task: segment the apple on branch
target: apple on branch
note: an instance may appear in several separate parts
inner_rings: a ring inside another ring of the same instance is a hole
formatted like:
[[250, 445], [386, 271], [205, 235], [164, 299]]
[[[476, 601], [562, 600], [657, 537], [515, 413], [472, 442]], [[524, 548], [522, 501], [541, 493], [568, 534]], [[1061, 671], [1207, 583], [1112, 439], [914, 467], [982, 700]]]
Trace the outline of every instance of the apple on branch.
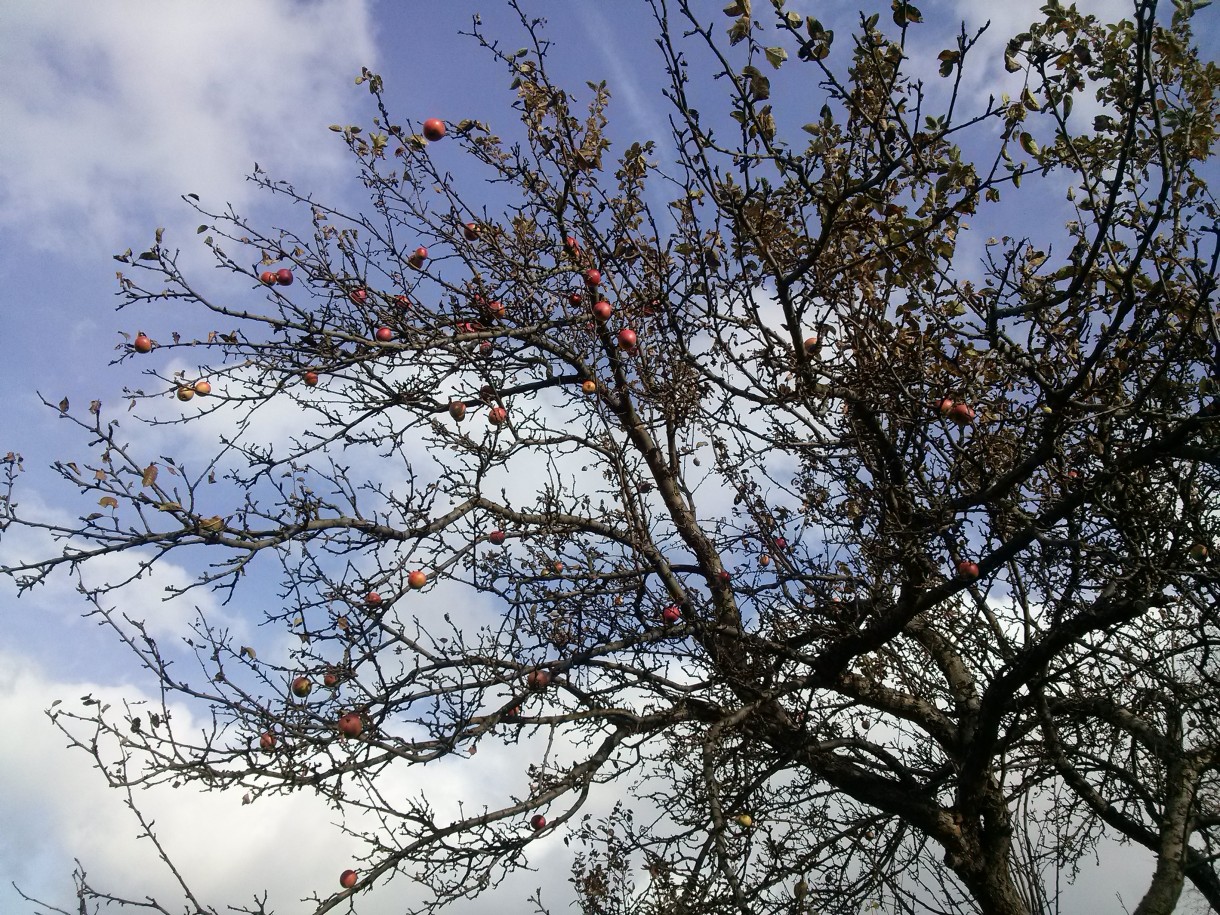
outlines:
[[549, 672], [545, 670], [539, 669], [530, 672], [526, 678], [527, 687], [533, 691], [542, 691], [548, 688], [551, 682], [551, 676]]
[[341, 716], [338, 721], [337, 727], [342, 737], [351, 739], [360, 736], [363, 729], [363, 723], [360, 715], [355, 712], [348, 712]]
[[429, 118], [423, 122], [423, 135], [430, 141], [438, 141], [444, 137], [447, 131], [444, 123], [440, 119], [434, 118]]
[[979, 578], [980, 570], [976, 562], [968, 560], [962, 560], [957, 563], [956, 569], [959, 577], [968, 580], [973, 580]]

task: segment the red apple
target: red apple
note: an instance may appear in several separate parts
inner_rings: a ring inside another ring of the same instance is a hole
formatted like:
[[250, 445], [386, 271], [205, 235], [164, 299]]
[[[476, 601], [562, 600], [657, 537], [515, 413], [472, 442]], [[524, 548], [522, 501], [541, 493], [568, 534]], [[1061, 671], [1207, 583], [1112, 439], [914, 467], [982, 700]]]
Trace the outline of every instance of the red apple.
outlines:
[[317, 372], [313, 371], [306, 371], [303, 376], [303, 380], [306, 385], [312, 387], [317, 385], [319, 381], [319, 376]]
[[293, 694], [299, 698], [304, 698], [308, 696], [312, 689], [312, 682], [307, 676], [298, 676], [291, 682], [291, 690]]
[[604, 300], [600, 300], [592, 305], [592, 313], [600, 321], [605, 322], [609, 320], [613, 313], [613, 309], [610, 302]]
[[537, 691], [545, 690], [549, 686], [552, 678], [547, 670], [533, 670], [527, 675], [526, 680], [527, 686], [530, 690]]
[[394, 296], [395, 304], [405, 309], [410, 307], [411, 305], [410, 299], [405, 295], [399, 295]]
[[629, 328], [624, 328], [618, 333], [617, 337], [618, 343], [620, 348], [629, 353], [634, 351], [638, 342], [638, 338], [636, 332]]
[[545, 828], [547, 824], [546, 818], [541, 814], [536, 814], [531, 818], [530, 823], [531, 828], [536, 831], [539, 831]]
[[507, 412], [505, 408], [501, 406], [493, 406], [489, 412], [488, 419], [491, 424], [496, 426], [501, 425], [506, 422], [507, 416]]
[[580, 245], [577, 239], [573, 236], [565, 236], [564, 243], [565, 249], [573, 256], [579, 254], [580, 249]]
[[339, 684], [341, 679], [340, 674], [338, 671], [332, 668], [325, 671], [323, 678], [324, 686], [328, 688], [334, 688]]
[[504, 531], [499, 529], [495, 529], [490, 532], [488, 536], [488, 541], [494, 545], [502, 545], [506, 539], [506, 535]]
[[568, 298], [570, 304], [574, 306], [579, 306], [583, 300], [583, 295], [579, 292], [571, 292]]
[[359, 305], [364, 304], [367, 300], [368, 296], [367, 291], [363, 288], [358, 288], [351, 291], [350, 297], [353, 302]]
[[182, 386], [177, 389], [177, 398], [181, 401], [185, 402], [188, 401], [194, 397], [195, 392], [192, 387]]
[[211, 384], [206, 380], [201, 379], [201, 380], [196, 381], [193, 387], [195, 393], [201, 396], [206, 396], [210, 395], [212, 388]]
[[261, 273], [259, 278], [262, 283], [266, 285], [274, 285], [277, 281], [277, 277], [276, 273], [269, 271], [265, 271]]
[[465, 239], [472, 241], [478, 239], [480, 232], [480, 228], [476, 222], [467, 222], [463, 228], [463, 232]]
[[786, 546], [786, 542], [785, 538], [781, 537], [775, 537], [774, 542], [775, 546], [779, 549], [784, 549]]
[[365, 598], [365, 604], [370, 607], [378, 607], [383, 603], [383, 599], [379, 593], [375, 591], [370, 591]]
[[950, 398], [946, 397], [935, 403], [935, 408], [942, 417], [947, 417], [954, 405], [954, 401]]
[[356, 871], [351, 869], [347, 869], [342, 872], [339, 879], [340, 885], [345, 889], [351, 889], [358, 881], [358, 875]]
[[287, 286], [292, 284], [294, 279], [292, 271], [287, 268], [282, 268], [276, 272], [276, 282], [280, 285]]
[[582, 392], [587, 395], [594, 395], [597, 391], [597, 381], [589, 379], [582, 382]]
[[426, 573], [421, 570], [414, 570], [408, 574], [407, 582], [410, 588], [417, 590], [423, 588], [428, 581]]
[[819, 342], [817, 336], [810, 336], [804, 340], [803, 346], [804, 350], [807, 355], [813, 355], [819, 350]]
[[453, 419], [460, 421], [464, 418], [466, 411], [466, 405], [463, 401], [454, 400], [449, 403], [448, 411]]
[[963, 428], [972, 424], [975, 418], [975, 412], [973, 408], [967, 404], [963, 403], [954, 403], [948, 412], [948, 418], [960, 428]]
[[428, 257], [428, 251], [426, 247], [421, 246], [416, 249], [408, 259], [408, 265], [414, 269], [418, 270], [422, 268]]
[[766, 567], [770, 565], [771, 559], [769, 554], [763, 553], [765, 554], [761, 554], [759, 561], [761, 566]]
[[271, 731], [266, 731], [259, 737], [259, 745], [262, 750], [269, 751], [274, 748], [276, 741], [276, 735]]
[[143, 331], [137, 333], [133, 343], [133, 347], [137, 353], [149, 353], [153, 347], [153, 342]]
[[362, 733], [363, 727], [361, 716], [358, 713], [350, 712], [343, 715], [339, 718], [337, 727], [341, 735], [346, 738], [353, 738], [357, 737]]
[[663, 622], [667, 625], [673, 625], [677, 623], [681, 620], [681, 612], [678, 606], [671, 605], [664, 608], [661, 615]]
[[980, 573], [978, 564], [972, 561], [966, 560], [958, 561], [956, 568], [958, 576], [964, 579], [973, 580], [978, 578]]
[[446, 125], [439, 119], [435, 118], [431, 118], [423, 121], [423, 134], [425, 138], [431, 141], [438, 141], [446, 135]]
[[602, 275], [600, 271], [596, 269], [590, 269], [585, 271], [584, 278], [586, 285], [592, 288], [600, 285], [602, 281]]
[[377, 329], [375, 333], [376, 340], [383, 343], [391, 342], [393, 338], [393, 331], [388, 327], [382, 326]]
[[489, 312], [493, 318], [503, 318], [506, 314], [506, 308], [501, 301], [491, 301], [487, 307]]
[[721, 570], [718, 574], [718, 580], [723, 584], [728, 584], [731, 580], [731, 574], [726, 570]]
[[494, 390], [491, 385], [487, 384], [480, 387], [480, 399], [485, 403], [490, 403], [494, 400], [495, 394]]

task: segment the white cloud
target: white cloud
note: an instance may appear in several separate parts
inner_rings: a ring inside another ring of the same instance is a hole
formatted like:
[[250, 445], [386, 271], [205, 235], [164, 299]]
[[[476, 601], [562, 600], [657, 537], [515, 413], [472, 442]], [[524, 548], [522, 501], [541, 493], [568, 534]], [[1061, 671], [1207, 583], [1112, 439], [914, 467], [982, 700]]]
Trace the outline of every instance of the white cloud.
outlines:
[[88, 243], [91, 236], [115, 240], [130, 234], [132, 216], [171, 205], [179, 213], [178, 195], [195, 192], [239, 204], [253, 191], [242, 179], [256, 161], [298, 173], [304, 169], [315, 186], [318, 173], [340, 162], [342, 148], [317, 144], [318, 132], [354, 98], [350, 78], [374, 57], [366, 3], [273, 1], [251, 4], [228, 0], [204, 4], [147, 4], [128, 0], [99, 5], [46, 0], [8, 5], [0, 15], [0, 78], [7, 89], [0, 97], [0, 122], [5, 124], [4, 144], [0, 144], [0, 228], [24, 233], [26, 240], [53, 251]]
[[[152, 894], [175, 909], [178, 890], [148, 841], [136, 839], [139, 828], [120, 791], [109, 789], [84, 752], [66, 749], [66, 740], [42, 713], [56, 699], [64, 699], [61, 709], [80, 708], [80, 696], [90, 695], [104, 703], [152, 697], [138, 687], [58, 677], [20, 655], [0, 649], [0, 714], [12, 739], [0, 742], [0, 770], [6, 774], [0, 801], [0, 909], [7, 912], [25, 911], [9, 883], [15, 882], [24, 892], [71, 910], [75, 908], [70, 879], [74, 857], [83, 863], [94, 887], [137, 898]], [[349, 866], [357, 868], [362, 843], [340, 832], [337, 813], [308, 791], [288, 797], [265, 797], [245, 806], [240, 789], [208, 794], [165, 786], [137, 792], [137, 802], [155, 823], [158, 836], [204, 905], [239, 904], [266, 889], [271, 907], [280, 910], [315, 891], [324, 897], [338, 890], [337, 875]], [[486, 742], [477, 758], [452, 758], [443, 764], [384, 772], [378, 783], [386, 797], [401, 798], [425, 789], [439, 820], [506, 802], [508, 791], [526, 791], [525, 764], [538, 760], [539, 745], [525, 741], [518, 747], [498, 747]], [[528, 857], [540, 872], [521, 874], [501, 889], [503, 901], [523, 912], [528, 893], [540, 883], [548, 887], [548, 898], [562, 896], [567, 872], [561, 830], [532, 846]], [[391, 893], [382, 888], [361, 898], [360, 912], [374, 914], [400, 912], [420, 892], [404, 878], [398, 878]], [[172, 710], [180, 733], [188, 735], [206, 724], [182, 706]], [[356, 815], [346, 822], [353, 830], [376, 829], [375, 824]]]

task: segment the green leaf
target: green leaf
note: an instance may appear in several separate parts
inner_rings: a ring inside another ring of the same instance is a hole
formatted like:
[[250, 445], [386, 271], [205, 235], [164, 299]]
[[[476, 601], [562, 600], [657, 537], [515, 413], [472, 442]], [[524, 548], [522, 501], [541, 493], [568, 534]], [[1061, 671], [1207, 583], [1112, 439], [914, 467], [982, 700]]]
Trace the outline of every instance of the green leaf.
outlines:
[[728, 30], [728, 34], [730, 45], [736, 45], [747, 37], [750, 29], [751, 22], [748, 15], [744, 15], [738, 19], [734, 23]]

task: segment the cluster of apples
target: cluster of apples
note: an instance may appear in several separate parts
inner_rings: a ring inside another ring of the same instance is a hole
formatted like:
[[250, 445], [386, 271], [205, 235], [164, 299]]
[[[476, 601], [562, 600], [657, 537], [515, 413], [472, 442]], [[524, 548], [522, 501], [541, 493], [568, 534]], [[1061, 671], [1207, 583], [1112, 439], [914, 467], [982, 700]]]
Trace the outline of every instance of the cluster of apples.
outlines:
[[[192, 384], [179, 386], [176, 391], [177, 398], [183, 402], [189, 401], [195, 396], [209, 396], [212, 391], [212, 384], [207, 379], [200, 379]], [[133, 339], [132, 347], [135, 352], [142, 354], [150, 353], [155, 346], [152, 340], [144, 331], [139, 331]]]
[[[630, 355], [637, 351], [638, 343], [638, 334], [633, 328], [626, 327], [619, 330], [616, 336], [617, 344], [622, 351]], [[615, 311], [609, 301], [599, 298], [591, 305], [591, 313], [596, 320], [603, 324], [607, 323]], [[603, 276], [599, 269], [591, 268], [584, 271], [582, 277], [585, 285], [591, 293], [596, 294], [603, 281]], [[583, 393], [592, 394], [597, 390], [596, 381], [590, 379], [582, 383]], [[580, 292], [574, 292], [568, 297], [571, 305], [580, 305], [584, 299]], [[579, 251], [579, 245], [570, 236], [565, 242]]]
[[277, 271], [265, 271], [261, 273], [259, 278], [262, 283], [269, 286], [276, 285], [287, 286], [292, 284], [294, 279], [292, 271], [287, 268], [282, 268]]

